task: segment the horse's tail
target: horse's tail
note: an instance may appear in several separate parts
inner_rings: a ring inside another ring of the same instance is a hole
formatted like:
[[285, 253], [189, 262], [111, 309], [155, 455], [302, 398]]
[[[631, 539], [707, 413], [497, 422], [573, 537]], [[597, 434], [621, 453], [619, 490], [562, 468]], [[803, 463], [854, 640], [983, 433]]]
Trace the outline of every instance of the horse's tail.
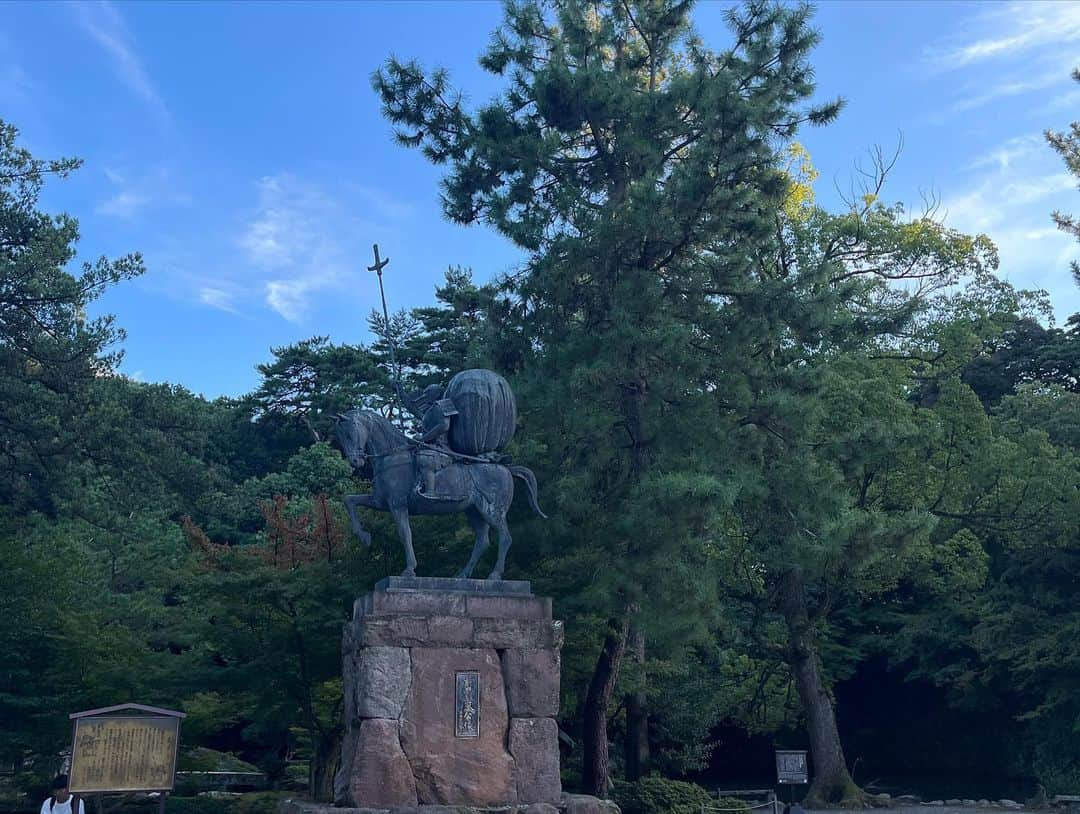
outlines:
[[538, 490], [537, 483], [534, 473], [528, 467], [517, 465], [510, 465], [508, 468], [512, 475], [523, 480], [527, 486], [528, 498], [531, 507], [537, 514], [546, 519], [547, 515], [539, 507], [537, 494]]

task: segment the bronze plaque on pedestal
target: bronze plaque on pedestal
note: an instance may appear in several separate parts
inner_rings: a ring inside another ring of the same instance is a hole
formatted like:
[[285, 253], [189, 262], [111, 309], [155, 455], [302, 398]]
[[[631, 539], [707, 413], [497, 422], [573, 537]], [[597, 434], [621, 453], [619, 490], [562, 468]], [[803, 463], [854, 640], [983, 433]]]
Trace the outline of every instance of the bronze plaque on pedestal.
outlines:
[[456, 738], [479, 738], [480, 696], [480, 677], [479, 672], [470, 671], [456, 673], [455, 714], [455, 724], [454, 733]]

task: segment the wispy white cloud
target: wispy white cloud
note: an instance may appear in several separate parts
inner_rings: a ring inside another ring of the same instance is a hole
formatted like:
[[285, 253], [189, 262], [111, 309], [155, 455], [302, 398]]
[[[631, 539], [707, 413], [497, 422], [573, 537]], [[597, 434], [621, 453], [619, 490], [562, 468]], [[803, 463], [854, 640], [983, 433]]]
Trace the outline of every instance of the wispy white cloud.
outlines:
[[359, 237], [372, 229], [352, 216], [341, 201], [321, 188], [288, 174], [281, 174], [262, 178], [258, 184], [259, 204], [237, 241], [250, 264], [263, 273], [262, 292], [266, 304], [286, 320], [300, 322], [309, 314], [314, 298], [322, 292], [337, 289], [359, 269], [362, 250]]
[[70, 5], [81, 28], [109, 55], [119, 78], [163, 120], [169, 120], [169, 111], [144, 65], [122, 15], [115, 5], [107, 0], [85, 0]]
[[234, 314], [238, 313], [235, 303], [236, 291], [227, 291], [222, 288], [210, 286], [201, 286], [198, 290], [198, 298], [201, 303], [210, 307], [230, 313]]
[[33, 147], [25, 142], [27, 132], [46, 129], [42, 122], [45, 111], [52, 106], [54, 97], [44, 86], [42, 82], [27, 70], [26, 65], [30, 64], [21, 41], [18, 46], [11, 38], [10, 33], [0, 30], [0, 110], [4, 119], [19, 126], [23, 134], [24, 144]]
[[967, 186], [941, 201], [941, 211], [948, 225], [968, 233], [986, 233], [999, 248], [1000, 274], [1017, 286], [1050, 290], [1057, 315], [1061, 318], [1080, 309], [1080, 292], [1072, 283], [1068, 263], [1080, 253], [1074, 239], [1055, 228], [1050, 217], [1051, 211], [1058, 208], [1072, 212], [1077, 180], [1065, 171], [1040, 134], [1029, 134], [1007, 140], [975, 159], [969, 167]]
[[397, 220], [409, 217], [414, 213], [415, 208], [412, 204], [398, 199], [380, 190], [365, 186], [361, 186], [356, 189], [356, 194], [367, 207], [374, 210], [374, 213], [383, 218], [391, 220]]
[[122, 218], [130, 218], [146, 206], [149, 201], [148, 197], [132, 190], [124, 190], [111, 196], [99, 204], [94, 210], [99, 214]]
[[974, 169], [992, 166], [1002, 170], [1008, 169], [1010, 165], [1019, 160], [1031, 157], [1036, 153], [1047, 150], [1047, 144], [1044, 136], [1040, 133], [1034, 133], [1012, 138], [994, 147], [971, 162], [969, 168]]
[[[355, 302], [359, 317], [374, 303], [357, 297], [359, 291], [370, 294], [372, 282], [364, 269], [370, 262], [371, 245], [375, 240], [393, 242], [399, 238], [398, 219], [411, 210], [406, 205], [388, 198], [378, 205], [350, 182], [325, 182], [284, 172], [266, 176], [251, 185], [252, 203], [233, 218], [211, 227], [196, 247], [175, 237], [146, 256], [162, 291], [179, 300], [247, 319], [270, 310], [288, 322], [305, 325], [324, 309], [345, 300]], [[127, 182], [126, 175], [110, 168], [110, 180], [118, 185]]]
[[1069, 74], [1072, 67], [1072, 60], [1066, 61], [1062, 60], [1037, 74], [1029, 76], [1032, 66], [1026, 62], [1009, 72], [1011, 78], [987, 77], [980, 75], [970, 90], [959, 99], [948, 106], [947, 113], [954, 114], [974, 110], [1001, 99], [1024, 95], [1028, 95], [1054, 87], [1055, 85], [1064, 86], [1070, 81]]
[[95, 208], [95, 212], [100, 215], [124, 219], [130, 219], [136, 217], [149, 207], [154, 206], [190, 203], [190, 197], [175, 180], [174, 173], [165, 167], [160, 167], [149, 173], [130, 175], [110, 167], [104, 167], [104, 176], [113, 189]]
[[22, 67], [16, 64], [8, 64], [0, 67], [0, 102], [11, 107], [25, 104], [41, 92], [41, 88], [31, 78]]
[[1052, 113], [1064, 110], [1073, 111], [1080, 109], [1080, 88], [1075, 85], [1069, 90], [1059, 94], [1052, 98], [1046, 106], [1046, 112]]
[[[941, 207], [953, 225], [966, 231], [987, 231], [1012, 220], [1008, 216], [1037, 203], [1053, 200], [1055, 193], [1070, 191], [1075, 183], [1069, 174], [1061, 173], [1026, 179], [1014, 178], [1004, 181], [1000, 172], [965, 193], [944, 201]], [[1048, 227], [1035, 227], [1014, 222], [1013, 230], [1029, 238], [1036, 233], [1046, 236]], [[1048, 222], [1051, 207], [1047, 206], [1044, 211]]]
[[1024, 1], [990, 5], [987, 10], [973, 17], [967, 24], [963, 33], [929, 47], [925, 54], [925, 61], [939, 70], [950, 70], [992, 60], [1029, 54], [1037, 49], [1045, 52], [1080, 42], [1080, 3], [1058, 0]]
[[[932, 81], [938, 86], [933, 93], [942, 100], [924, 112], [923, 119], [938, 124], [955, 121], [963, 114], [989, 107], [1015, 120], [1022, 120], [1025, 128], [1043, 111], [1048, 111], [1048, 99], [1062, 98], [1075, 88], [1069, 73], [1080, 63], [1080, 2], [1022, 0], [1018, 2], [970, 4], [971, 12], [958, 20], [953, 31], [942, 33], [925, 48], [916, 68], [924, 81]], [[942, 74], [948, 74], [948, 82], [943, 82]]]
[[288, 321], [299, 322], [308, 312], [310, 305], [310, 296], [322, 286], [323, 281], [308, 278], [300, 279], [273, 280], [266, 283], [265, 288], [266, 303]]

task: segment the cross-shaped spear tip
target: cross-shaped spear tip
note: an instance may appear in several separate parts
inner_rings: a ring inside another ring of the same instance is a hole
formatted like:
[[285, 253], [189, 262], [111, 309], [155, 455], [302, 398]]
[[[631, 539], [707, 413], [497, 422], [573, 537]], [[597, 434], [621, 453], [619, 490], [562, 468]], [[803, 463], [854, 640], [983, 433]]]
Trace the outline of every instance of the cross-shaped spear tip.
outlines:
[[382, 269], [391, 261], [388, 257], [380, 261], [379, 248], [377, 244], [373, 244], [374, 259], [375, 261], [373, 266], [368, 267], [368, 270], [376, 272], [381, 279]]
[[407, 409], [406, 400], [404, 396], [400, 380], [400, 369], [397, 363], [396, 358], [394, 339], [391, 329], [382, 277], [382, 270], [389, 262], [389, 258], [380, 259], [378, 244], [373, 244], [374, 264], [367, 269], [376, 272], [378, 277], [381, 301], [384, 320], [385, 338], [390, 354], [391, 368], [394, 379], [395, 393], [403, 411]]

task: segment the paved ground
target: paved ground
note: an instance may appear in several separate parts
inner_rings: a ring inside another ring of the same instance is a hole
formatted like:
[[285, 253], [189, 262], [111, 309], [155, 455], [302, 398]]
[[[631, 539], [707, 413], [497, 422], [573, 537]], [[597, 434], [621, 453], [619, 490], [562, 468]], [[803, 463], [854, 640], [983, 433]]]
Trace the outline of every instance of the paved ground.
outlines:
[[[1021, 809], [1011, 809], [999, 806], [995, 807], [977, 806], [951, 806], [906, 805], [883, 808], [865, 809], [868, 811], [883, 814], [974, 814], [974, 812], [995, 812], [995, 814], [1005, 814], [1012, 811], [1023, 812], [1031, 812], [1036, 810], [1025, 807]], [[806, 814], [837, 814], [837, 809], [823, 810], [806, 809]], [[1064, 812], [1065, 808], [1057, 809]]]

